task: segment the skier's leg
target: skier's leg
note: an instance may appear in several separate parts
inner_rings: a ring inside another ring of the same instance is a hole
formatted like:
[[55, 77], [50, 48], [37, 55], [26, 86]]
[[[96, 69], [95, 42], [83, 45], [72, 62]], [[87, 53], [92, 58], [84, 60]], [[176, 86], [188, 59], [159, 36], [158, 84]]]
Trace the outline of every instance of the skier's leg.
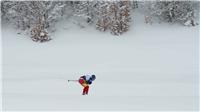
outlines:
[[87, 87], [86, 85], [83, 89], [83, 93], [81, 94], [85, 95], [87, 91]]
[[85, 95], [85, 86], [83, 89], [82, 95]]
[[86, 86], [86, 94], [88, 94], [89, 88], [89, 86]]

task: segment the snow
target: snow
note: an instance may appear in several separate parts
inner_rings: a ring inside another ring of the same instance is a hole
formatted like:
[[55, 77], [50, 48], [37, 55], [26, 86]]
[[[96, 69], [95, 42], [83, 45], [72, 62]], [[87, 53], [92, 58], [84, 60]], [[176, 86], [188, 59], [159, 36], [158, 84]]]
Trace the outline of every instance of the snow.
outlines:
[[[119, 110], [123, 111], [128, 110], [144, 111], [146, 110], [151, 111], [160, 110], [158, 111], [184, 110], [191, 111], [198, 110], [198, 59], [198, 51], [199, 27], [184, 27], [180, 25], [158, 24], [149, 25], [144, 23], [144, 16], [139, 13], [134, 13], [135, 18], [132, 24], [131, 30], [120, 36], [114, 36], [108, 32], [103, 33], [90, 26], [83, 28], [74, 25], [68, 20], [64, 20], [57, 24], [57, 31], [52, 36], [53, 40], [45, 43], [40, 43], [32, 42], [30, 38], [22, 34], [18, 34], [16, 30], [7, 25], [2, 26], [2, 36], [3, 76], [3, 110], [12, 111], [10, 110], [20, 111], [24, 110], [57, 111], [70, 111], [79, 110], [84, 111], [93, 110], [114, 111]], [[90, 87], [89, 96], [81, 96], [82, 88], [78, 83], [72, 82], [67, 82], [68, 79], [77, 79], [82, 75], [89, 73], [95, 74], [97, 78]]]
[[184, 25], [187, 26], [191, 25], [191, 20], [189, 20], [185, 22]]
[[46, 33], [42, 32], [41, 31], [40, 36], [45, 36], [45, 34]]

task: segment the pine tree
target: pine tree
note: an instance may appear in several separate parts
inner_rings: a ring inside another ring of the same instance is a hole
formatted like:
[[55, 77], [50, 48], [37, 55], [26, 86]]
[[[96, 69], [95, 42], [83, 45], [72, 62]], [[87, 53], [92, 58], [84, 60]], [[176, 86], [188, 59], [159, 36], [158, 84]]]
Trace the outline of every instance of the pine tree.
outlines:
[[3, 1], [1, 5], [2, 5], [4, 12], [4, 16], [7, 16], [4, 18], [9, 18], [9, 21], [14, 23], [17, 27], [23, 30], [30, 30], [31, 37], [34, 41], [38, 41], [42, 42], [50, 40], [48, 29], [49, 28], [54, 26], [55, 22], [57, 22], [58, 18], [60, 18], [63, 8], [65, 5], [63, 2], [59, 1], [53, 2], [55, 1], [12, 1], [6, 2], [8, 1]]
[[130, 10], [129, 8], [130, 2], [126, 1], [118, 1], [120, 2], [115, 2], [112, 4], [110, 9], [113, 14], [113, 16], [110, 27], [111, 31], [111, 33], [115, 35], [119, 35], [127, 31], [128, 31], [129, 27], [130, 17]]
[[195, 26], [197, 24], [196, 17], [198, 12], [199, 2], [191, 1], [157, 1], [155, 2], [151, 2], [147, 7], [150, 12], [152, 17], [157, 17], [161, 20], [159, 21], [164, 21], [172, 23], [180, 23], [184, 25], [190, 25]]
[[111, 3], [107, 1], [99, 1], [98, 3], [97, 1], [96, 9], [95, 9], [97, 17], [96, 28], [101, 31], [107, 31], [105, 30], [109, 29], [111, 22], [111, 15], [112, 11], [111, 13], [110, 8]]
[[130, 2], [132, 9], [135, 9], [139, 7], [138, 2], [140, 1], [133, 0]]
[[94, 22], [94, 18], [95, 14], [93, 13], [95, 13], [93, 9], [94, 9], [96, 1], [72, 1], [71, 4], [73, 8], [73, 16], [77, 18], [79, 18], [79, 20], [81, 19], [88, 23], [92, 23]]
[[25, 30], [27, 28], [25, 27], [30, 27], [28, 18], [27, 17], [27, 13], [28, 7], [27, 2], [22, 2], [18, 1], [20, 2], [14, 1], [2, 1], [1, 3], [2, 15], [2, 19], [3, 21], [6, 20], [14, 23], [17, 27], [18, 28], [23, 29], [21, 30]]
[[107, 31], [105, 30], [110, 29], [112, 34], [115, 35], [119, 35], [127, 31], [128, 31], [129, 27], [130, 17], [130, 2], [128, 1], [111, 1], [113, 2], [106, 1], [103, 1], [99, 2], [97, 7], [98, 13], [97, 12], [98, 17], [97, 21], [96, 28], [102, 31]]

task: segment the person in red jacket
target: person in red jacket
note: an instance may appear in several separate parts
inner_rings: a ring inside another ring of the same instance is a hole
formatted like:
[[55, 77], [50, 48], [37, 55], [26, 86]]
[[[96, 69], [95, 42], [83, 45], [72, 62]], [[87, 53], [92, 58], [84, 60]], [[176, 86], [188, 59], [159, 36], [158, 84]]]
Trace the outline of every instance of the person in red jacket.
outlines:
[[79, 79], [79, 83], [83, 86], [83, 90], [82, 95], [88, 95], [89, 87], [89, 85], [93, 84], [92, 83], [96, 78], [96, 76], [94, 75], [83, 75], [85, 76], [81, 76]]

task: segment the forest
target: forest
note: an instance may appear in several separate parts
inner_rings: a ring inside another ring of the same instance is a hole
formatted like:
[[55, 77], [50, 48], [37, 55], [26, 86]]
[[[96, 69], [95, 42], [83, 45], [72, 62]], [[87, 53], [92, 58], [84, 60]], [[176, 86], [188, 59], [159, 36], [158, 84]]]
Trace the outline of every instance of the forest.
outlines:
[[118, 36], [122, 35], [125, 32], [129, 31], [130, 24], [135, 17], [134, 14], [134, 10], [138, 8], [142, 8], [143, 10], [145, 23], [150, 24], [154, 22], [165, 22], [170, 24], [177, 23], [184, 26], [194, 26], [198, 25], [199, 13], [199, 1], [118, 1], [120, 0], [112, 1], [100, 1], [96, 0], [92, 1], [6, 1], [2, 0], [1, 3], [1, 19], [2, 23], [10, 23], [17, 29], [28, 32], [27, 34], [33, 41], [38, 42], [45, 42], [51, 40], [50, 32], [52, 32], [56, 23], [62, 18], [72, 17], [73, 18], [78, 18], [76, 23], [82, 23], [84, 22], [92, 26], [98, 30], [103, 32], [108, 31], [112, 34]]

